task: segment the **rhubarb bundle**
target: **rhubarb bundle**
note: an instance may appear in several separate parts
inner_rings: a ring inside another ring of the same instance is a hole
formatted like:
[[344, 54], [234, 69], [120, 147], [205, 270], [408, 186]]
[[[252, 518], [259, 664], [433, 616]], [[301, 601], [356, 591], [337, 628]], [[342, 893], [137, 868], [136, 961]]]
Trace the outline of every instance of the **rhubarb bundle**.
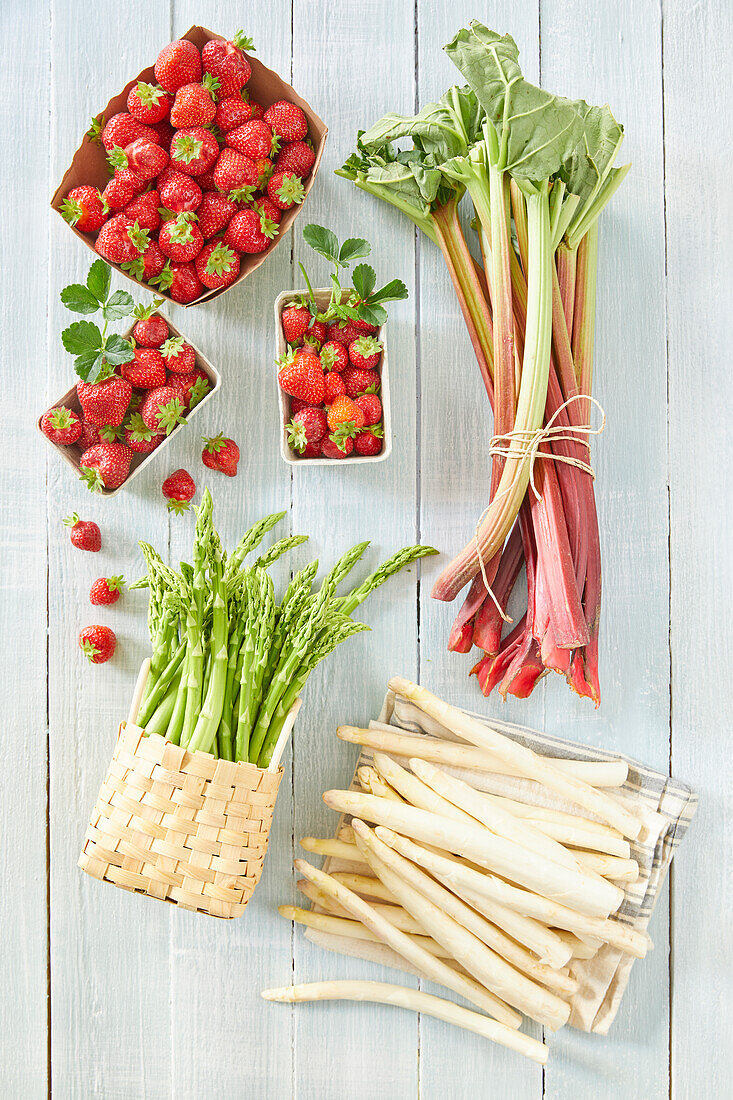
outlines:
[[[412, 118], [390, 114], [359, 135], [357, 148], [338, 174], [401, 210], [441, 249], [465, 320], [493, 412], [492, 471], [487, 506], [464, 548], [438, 577], [432, 596], [449, 602], [471, 584], [450, 634], [449, 649], [468, 653], [475, 644], [484, 654], [473, 669], [485, 696], [496, 686], [502, 695], [528, 696], [547, 669], [560, 672], [577, 693], [599, 703], [598, 648], [601, 588], [600, 545], [589, 453], [598, 234], [598, 217], [630, 167], [613, 165], [624, 131], [607, 108], [564, 99], [525, 81], [521, 73], [515, 41], [474, 22], [444, 48], [469, 84], [452, 88]], [[506, 605], [524, 564], [527, 578], [527, 610], [520, 622], [505, 631]], [[458, 207], [466, 192], [473, 205], [480, 262], [471, 253], [459, 220]], [[412, 148], [397, 147], [408, 138]]]

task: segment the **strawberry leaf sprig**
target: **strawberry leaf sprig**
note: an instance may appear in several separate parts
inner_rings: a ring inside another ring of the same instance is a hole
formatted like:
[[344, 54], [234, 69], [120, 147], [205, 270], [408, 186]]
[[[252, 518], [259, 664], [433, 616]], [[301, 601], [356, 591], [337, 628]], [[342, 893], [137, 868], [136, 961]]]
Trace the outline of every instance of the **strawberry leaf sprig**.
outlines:
[[[303, 238], [310, 247], [334, 265], [331, 275], [331, 295], [327, 308], [319, 313], [310, 281], [303, 264], [299, 265], [309, 291], [306, 304], [314, 318], [327, 323], [336, 320], [360, 320], [378, 327], [387, 322], [386, 302], [407, 299], [408, 291], [402, 280], [394, 279], [379, 289], [375, 289], [377, 280], [375, 270], [369, 264], [358, 264], [352, 272], [352, 288], [343, 288], [339, 276], [340, 271], [348, 269], [353, 261], [371, 255], [371, 246], [364, 238], [348, 238], [340, 245], [337, 237], [331, 230], [311, 223], [303, 229]], [[346, 296], [345, 289], [350, 291]]]
[[134, 357], [134, 348], [131, 342], [117, 333], [107, 334], [108, 323], [131, 315], [135, 307], [134, 300], [128, 292], [120, 290], [110, 294], [111, 268], [100, 258], [91, 265], [85, 284], [70, 284], [61, 291], [61, 301], [72, 312], [88, 315], [101, 311], [103, 322], [103, 328], [90, 321], [78, 321], [73, 323], [62, 332], [62, 341], [65, 349], [75, 357], [74, 367], [77, 374], [83, 381], [91, 383], [98, 382], [112, 375], [116, 366], [131, 361]]

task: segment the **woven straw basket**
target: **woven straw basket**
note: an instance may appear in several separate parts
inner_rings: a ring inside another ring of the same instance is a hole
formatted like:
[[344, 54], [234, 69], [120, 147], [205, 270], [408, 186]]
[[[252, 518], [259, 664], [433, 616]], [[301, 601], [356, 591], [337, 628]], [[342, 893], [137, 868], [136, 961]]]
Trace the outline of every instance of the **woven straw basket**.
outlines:
[[[129, 720], [121, 724], [116, 747], [87, 829], [79, 866], [94, 878], [199, 912], [226, 919], [241, 916], [261, 876], [277, 793], [283, 772], [276, 748], [275, 763], [267, 771], [248, 763], [225, 761], [199, 751], [191, 753], [157, 735], [146, 736], [144, 730]], [[299, 706], [299, 699], [286, 724], [288, 737]], [[138, 683], [137, 700], [147, 672], [143, 669]], [[138, 712], [135, 701], [130, 713]], [[287, 735], [278, 742], [284, 747]]]

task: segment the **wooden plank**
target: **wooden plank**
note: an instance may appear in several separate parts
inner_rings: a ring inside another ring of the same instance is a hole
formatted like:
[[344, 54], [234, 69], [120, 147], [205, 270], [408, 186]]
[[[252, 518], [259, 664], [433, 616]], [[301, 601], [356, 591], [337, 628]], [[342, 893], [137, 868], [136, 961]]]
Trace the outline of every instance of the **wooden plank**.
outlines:
[[731, 286], [730, 134], [724, 123], [733, 110], [727, 46], [733, 29], [731, 5], [714, 3], [700, 7], [686, 2], [664, 5], [664, 60], [668, 300], [670, 521], [671, 533], [672, 770], [698, 790], [700, 807], [688, 841], [673, 868], [672, 1032], [671, 1037], [672, 1096], [677, 1100], [703, 1095], [722, 1095], [730, 1089], [730, 1052], [733, 1041], [730, 1007], [730, 969], [720, 962], [732, 955], [731, 910], [732, 855], [729, 832], [732, 775], [729, 738], [733, 672], [726, 626], [731, 620], [730, 533], [732, 527], [730, 481], [731, 433], [727, 420], [733, 326], [724, 288]]
[[[309, 201], [307, 220], [330, 226], [340, 238], [363, 235], [372, 243], [371, 261], [380, 278], [402, 277], [410, 289], [410, 301], [389, 306], [390, 375], [394, 444], [391, 459], [381, 464], [344, 467], [296, 468], [293, 475], [293, 518], [295, 530], [309, 532], [324, 569], [354, 541], [372, 539], [372, 545], [354, 573], [359, 578], [397, 547], [416, 541], [414, 238], [394, 215], [332, 173], [354, 146], [357, 131], [389, 109], [411, 111], [415, 100], [413, 4], [368, 0], [345, 18], [343, 6], [332, 2], [315, 5], [295, 0], [293, 83], [331, 127], [321, 177]], [[294, 741], [296, 855], [303, 855], [296, 842], [300, 836], [332, 830], [334, 822], [319, 800], [322, 790], [348, 782], [354, 769], [354, 753], [335, 739], [335, 726], [341, 722], [364, 721], [378, 712], [389, 675], [399, 668], [415, 674], [417, 647], [415, 568], [384, 585], [357, 614], [370, 624], [374, 633], [350, 640], [315, 674], [308, 686]], [[417, 1095], [417, 1020], [413, 1015], [335, 1003], [294, 1010], [296, 1065], [294, 1093], [304, 1099], [328, 1093], [352, 1099]], [[294, 934], [294, 980], [316, 980], [325, 976], [384, 977], [384, 970], [323, 952], [304, 939], [300, 928]], [[326, 263], [304, 246], [297, 227], [293, 240], [295, 260], [304, 262], [315, 284], [324, 285], [328, 274]]]
[[[2, 897], [3, 949], [0, 953], [0, 982], [4, 991], [0, 1008], [0, 1077], [5, 1095], [30, 1098], [45, 1097], [48, 1089], [46, 821], [47, 743], [45, 631], [47, 622], [45, 593], [46, 549], [44, 486], [46, 446], [31, 424], [28, 411], [38, 405], [38, 370], [47, 352], [46, 316], [47, 268], [42, 262], [18, 262], [17, 235], [5, 231], [0, 242], [3, 270], [12, 273], [1, 299], [4, 429], [0, 448], [0, 495], [5, 505], [2, 548], [4, 600], [0, 601], [0, 633], [3, 668], [12, 680], [12, 706], [7, 707], [0, 750], [0, 858], [4, 879]], [[21, 193], [14, 175], [5, 172], [0, 185], [4, 210], [17, 209], [22, 223], [25, 255], [42, 257], [46, 238], [46, 219], [38, 214], [47, 202], [48, 112], [39, 113], [34, 98], [21, 95], [4, 99], [0, 112], [7, 139], [23, 149], [25, 180]], [[3, 71], [15, 87], [42, 85], [49, 62], [49, 12], [46, 4], [34, 0], [24, 11], [22, 21], [9, 6], [0, 12], [0, 53]], [[36, 335], [31, 347], [27, 344], [29, 331]], [[20, 439], [24, 460], [19, 461]]]
[[[168, 1095], [170, 1076], [169, 942], [170, 908], [89, 879], [76, 867], [82, 836], [112, 752], [118, 722], [125, 716], [137, 669], [147, 649], [144, 593], [125, 593], [113, 609], [92, 608], [88, 602], [89, 585], [97, 577], [123, 572], [130, 579], [138, 574], [137, 538], [145, 538], [157, 545], [165, 544], [169, 524], [162, 503], [147, 491], [155, 465], [115, 500], [93, 498], [55, 455], [48, 459], [49, 595], [49, 663], [51, 915], [51, 989], [53, 1090], [64, 1096]], [[127, 6], [124, 35], [115, 21], [71, 17], [55, 4], [52, 19], [54, 42], [51, 81], [51, 172], [54, 186], [67, 166], [90, 118], [134, 74], [154, 59], [157, 45], [169, 41], [168, 9], [135, 0]], [[73, 318], [59, 303], [60, 287], [85, 277], [92, 257], [54, 215], [50, 231], [49, 352], [47, 386], [49, 400], [65, 392], [74, 376], [72, 360], [61, 348], [59, 333]], [[87, 666], [75, 644], [79, 627], [96, 621], [110, 625], [119, 636], [115, 658], [104, 666]], [[85, 554], [73, 548], [61, 518], [73, 510], [100, 523], [103, 545], [99, 555]]]

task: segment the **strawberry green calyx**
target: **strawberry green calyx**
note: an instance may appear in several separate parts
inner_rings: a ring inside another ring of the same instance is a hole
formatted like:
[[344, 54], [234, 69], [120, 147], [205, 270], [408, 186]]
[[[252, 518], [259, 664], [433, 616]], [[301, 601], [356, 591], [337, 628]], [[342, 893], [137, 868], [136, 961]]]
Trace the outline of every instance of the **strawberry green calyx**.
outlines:
[[79, 479], [85, 483], [90, 492], [100, 492], [104, 487], [104, 482], [100, 473], [96, 468], [90, 467], [85, 467]]
[[110, 592], [115, 591], [121, 591], [125, 583], [123, 575], [117, 575], [106, 578], [106, 585]]
[[163, 222], [167, 222], [173, 220], [179, 216], [179, 212], [176, 212], [164, 207], [159, 207], [158, 212], [160, 217]]
[[133, 260], [125, 262], [120, 265], [123, 270], [139, 281], [143, 281], [143, 279], [145, 268], [145, 263], [142, 255]]
[[127, 234], [130, 240], [140, 253], [144, 253], [150, 244], [149, 235], [149, 231], [141, 228], [138, 221], [135, 221], [134, 225], [127, 230]]
[[98, 429], [98, 432], [100, 439], [106, 442], [118, 442], [122, 437], [122, 430], [121, 426], [104, 425]]
[[128, 166], [128, 158], [123, 148], [119, 146], [114, 146], [108, 155], [107, 160], [110, 167], [115, 170], [125, 170]]
[[249, 53], [256, 52], [256, 48], [252, 39], [248, 36], [240, 29], [235, 34], [232, 40], [233, 44], [243, 51]]
[[99, 655], [101, 651], [96, 647], [94, 645], [90, 640], [87, 639], [80, 643], [80, 647], [83, 653], [87, 658], [90, 663], [94, 663], [94, 658]]
[[168, 435], [172, 432], [177, 425], [183, 422], [184, 418], [185, 410], [184, 406], [178, 398], [174, 398], [165, 404], [157, 407], [156, 416], [160, 431]]
[[371, 336], [362, 336], [357, 338], [353, 345], [355, 350], [362, 358], [367, 359], [381, 352], [383, 348], [383, 344]]
[[91, 124], [85, 135], [93, 144], [101, 145], [101, 135], [106, 123], [105, 115], [101, 115], [97, 118], [92, 118]]
[[280, 145], [281, 143], [279, 135], [273, 132], [271, 146], [269, 155], [270, 159], [274, 159], [277, 154], [280, 150]]
[[172, 226], [168, 236], [171, 243], [185, 243], [193, 239], [193, 235], [191, 230], [190, 219], [183, 214], [178, 216]]
[[78, 418], [71, 410], [62, 406], [55, 409], [50, 413], [49, 419], [53, 428], [57, 430], [64, 430], [72, 426]]
[[146, 425], [142, 417], [138, 412], [134, 412], [128, 418], [124, 426], [129, 431], [131, 440], [135, 442], [149, 442], [153, 437], [155, 433]]
[[142, 106], [149, 108], [158, 106], [161, 99], [165, 94], [164, 90], [158, 85], [152, 85], [145, 82], [141, 81], [136, 84], [136, 94]]
[[375, 424], [366, 426], [362, 431], [370, 433], [376, 437], [380, 439], [384, 437], [384, 430], [381, 422]]
[[181, 514], [190, 509], [190, 501], [186, 500], [180, 500], [172, 497], [167, 499], [167, 510], [175, 514]]
[[75, 226], [84, 213], [81, 206], [76, 200], [67, 198], [63, 202], [59, 211], [66, 222], [71, 226]]
[[220, 145], [224, 144], [224, 135], [220, 128], [214, 123], [210, 123], [204, 128], [210, 131]]
[[174, 274], [168, 260], [159, 275], [150, 280], [150, 285], [156, 285], [159, 289], [164, 290], [169, 289], [173, 282]]
[[295, 348], [289, 346], [287, 351], [280, 356], [275, 361], [276, 365], [281, 369], [291, 365], [295, 360], [297, 352]]
[[180, 355], [185, 343], [183, 337], [169, 337], [160, 348], [160, 353], [165, 359], [176, 358]]
[[63, 524], [68, 527], [72, 528], [76, 526], [81, 522], [78, 513], [74, 512], [68, 516], [63, 518]]
[[330, 436], [331, 441], [342, 451], [346, 452], [346, 440], [355, 438], [358, 433], [355, 423], [352, 421], [341, 423]]
[[214, 248], [208, 258], [205, 269], [207, 274], [217, 276], [217, 277], [226, 275], [234, 268], [236, 261], [236, 254], [227, 246], [222, 242]]
[[253, 185], [247, 185], [231, 190], [228, 194], [228, 198], [234, 202], [249, 202], [254, 196], [256, 189]]
[[308, 442], [306, 435], [305, 427], [300, 421], [291, 420], [287, 427], [288, 440], [291, 447], [299, 453], [303, 452]]
[[227, 438], [221, 433], [216, 436], [208, 438], [209, 437], [202, 437], [202, 441], [205, 449], [208, 453], [215, 454], [224, 449], [227, 444]]
[[171, 155], [176, 160], [188, 164], [195, 160], [200, 156], [203, 146], [203, 142], [199, 139], [194, 138], [192, 134], [178, 134], [174, 139], [171, 150]]
[[273, 239], [277, 234], [279, 228], [278, 224], [273, 221], [262, 212], [260, 219], [260, 228], [263, 235], [268, 239]]
[[287, 172], [284, 176], [282, 182], [275, 192], [282, 201], [291, 204], [300, 204], [304, 201], [305, 193], [303, 183], [301, 179], [293, 173]]
[[[141, 303], [137, 304], [133, 312], [136, 319], [141, 320], [147, 320], [163, 305], [164, 299], [158, 298], [150, 304], [146, 306]], [[133, 263], [142, 262], [140, 259], [137, 261], [133, 261]]]
[[209, 382], [203, 378], [199, 378], [190, 389], [189, 394], [189, 409], [194, 409], [210, 390]]
[[206, 72], [201, 82], [202, 86], [213, 96], [220, 88], [220, 81], [213, 74]]

